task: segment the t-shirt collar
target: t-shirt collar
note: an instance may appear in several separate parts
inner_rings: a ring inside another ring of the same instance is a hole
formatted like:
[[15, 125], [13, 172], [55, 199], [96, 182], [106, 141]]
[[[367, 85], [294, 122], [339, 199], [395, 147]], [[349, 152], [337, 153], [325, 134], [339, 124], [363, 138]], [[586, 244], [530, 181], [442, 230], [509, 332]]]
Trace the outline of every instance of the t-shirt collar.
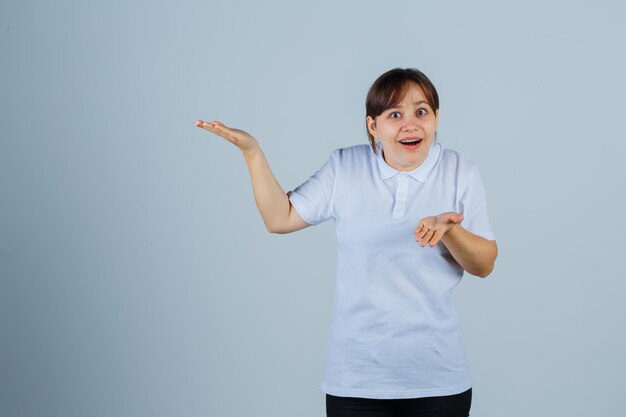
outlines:
[[381, 178], [385, 180], [391, 178], [401, 172], [404, 172], [420, 182], [425, 182], [431, 172], [438, 161], [441, 150], [441, 144], [437, 142], [432, 143], [426, 158], [420, 166], [411, 171], [400, 171], [388, 165], [385, 161], [382, 155], [382, 143], [378, 140], [376, 143], [377, 149], [377, 153], [376, 157]]

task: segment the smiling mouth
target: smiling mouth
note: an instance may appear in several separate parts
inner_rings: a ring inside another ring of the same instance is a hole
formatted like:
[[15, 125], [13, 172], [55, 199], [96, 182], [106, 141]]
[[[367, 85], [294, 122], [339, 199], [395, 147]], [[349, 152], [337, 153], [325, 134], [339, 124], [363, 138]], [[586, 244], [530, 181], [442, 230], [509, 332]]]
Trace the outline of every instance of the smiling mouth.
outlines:
[[413, 139], [406, 139], [399, 141], [402, 147], [406, 149], [407, 150], [412, 151], [417, 149], [421, 147], [421, 143], [423, 142], [423, 138], [417, 138]]
[[401, 144], [406, 145], [416, 145], [422, 142], [424, 140], [422, 139], [415, 139], [413, 140], [404, 140], [400, 141]]

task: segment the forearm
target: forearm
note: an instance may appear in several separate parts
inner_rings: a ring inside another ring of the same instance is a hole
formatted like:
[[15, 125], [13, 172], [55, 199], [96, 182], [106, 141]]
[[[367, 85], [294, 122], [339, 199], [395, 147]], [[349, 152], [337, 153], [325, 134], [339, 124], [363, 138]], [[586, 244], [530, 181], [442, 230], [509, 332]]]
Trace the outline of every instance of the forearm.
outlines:
[[251, 151], [243, 153], [250, 175], [256, 204], [265, 224], [267, 230], [271, 232], [279, 225], [285, 222], [289, 215], [289, 209], [290, 205], [287, 195], [273, 174], [266, 158], [260, 147]]
[[498, 252], [496, 243], [474, 234], [463, 228], [460, 224], [457, 224], [443, 236], [441, 241], [447, 248], [451, 254], [464, 270], [473, 275], [481, 277], [485, 277], [490, 274], [494, 267], [495, 260]]

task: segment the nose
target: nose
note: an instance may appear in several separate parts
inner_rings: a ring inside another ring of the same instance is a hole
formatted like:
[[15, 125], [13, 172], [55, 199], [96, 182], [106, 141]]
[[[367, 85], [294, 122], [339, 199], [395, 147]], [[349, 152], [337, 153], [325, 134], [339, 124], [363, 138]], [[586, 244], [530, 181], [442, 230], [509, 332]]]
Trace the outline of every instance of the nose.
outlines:
[[405, 116], [404, 122], [402, 126], [402, 130], [404, 131], [408, 131], [415, 130], [419, 128], [420, 124], [419, 118], [414, 114], [409, 114], [406, 118]]

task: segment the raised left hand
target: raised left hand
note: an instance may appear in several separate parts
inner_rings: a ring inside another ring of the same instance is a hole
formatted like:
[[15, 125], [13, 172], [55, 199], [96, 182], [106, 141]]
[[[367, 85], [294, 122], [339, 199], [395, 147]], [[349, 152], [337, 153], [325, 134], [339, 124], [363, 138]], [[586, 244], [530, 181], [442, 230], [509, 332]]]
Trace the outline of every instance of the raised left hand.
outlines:
[[441, 238], [457, 224], [463, 221], [464, 217], [463, 214], [452, 212], [446, 212], [438, 215], [425, 217], [420, 220], [417, 227], [414, 230], [416, 243], [421, 241], [420, 246], [423, 247], [429, 244], [433, 248], [441, 239]]

